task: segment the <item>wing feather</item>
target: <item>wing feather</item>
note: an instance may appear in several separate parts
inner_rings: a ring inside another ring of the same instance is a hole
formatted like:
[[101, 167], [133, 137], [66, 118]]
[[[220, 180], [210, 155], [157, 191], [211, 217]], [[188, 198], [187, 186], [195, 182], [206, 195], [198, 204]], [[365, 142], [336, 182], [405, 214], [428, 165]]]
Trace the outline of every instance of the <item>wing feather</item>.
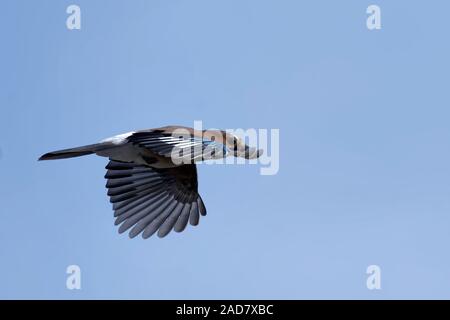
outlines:
[[108, 194], [113, 205], [115, 224], [119, 225], [119, 234], [131, 229], [128, 235], [132, 238], [142, 233], [143, 238], [147, 238], [156, 233], [160, 237], [164, 237], [172, 230], [179, 232], [184, 230], [189, 221], [191, 225], [198, 225], [200, 216], [206, 215], [206, 210], [198, 192], [197, 172], [195, 164], [188, 164], [166, 169], [158, 169], [147, 166], [130, 163], [124, 163], [111, 160], [106, 167], [107, 171], [106, 175]]

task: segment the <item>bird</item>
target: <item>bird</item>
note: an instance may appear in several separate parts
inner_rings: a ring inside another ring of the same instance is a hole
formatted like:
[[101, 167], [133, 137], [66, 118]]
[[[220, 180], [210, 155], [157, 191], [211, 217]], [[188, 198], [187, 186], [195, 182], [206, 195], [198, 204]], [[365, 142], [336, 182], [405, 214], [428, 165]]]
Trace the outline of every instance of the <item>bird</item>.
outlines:
[[203, 201], [198, 191], [197, 162], [221, 159], [231, 156], [249, 159], [257, 159], [263, 154], [263, 150], [250, 147], [239, 137], [224, 130], [197, 130], [190, 127], [170, 125], [164, 127], [133, 131], [102, 140], [98, 143], [50, 152], [41, 156], [38, 160], [53, 160], [71, 158], [94, 154], [109, 158], [105, 174], [107, 193], [114, 210], [115, 226], [119, 225], [119, 234], [129, 230], [129, 237], [133, 238], [140, 234], [146, 239], [157, 233], [158, 237], [163, 238], [172, 231], [182, 232], [189, 222], [192, 226], [199, 225], [200, 216], [206, 216], [207, 212]]

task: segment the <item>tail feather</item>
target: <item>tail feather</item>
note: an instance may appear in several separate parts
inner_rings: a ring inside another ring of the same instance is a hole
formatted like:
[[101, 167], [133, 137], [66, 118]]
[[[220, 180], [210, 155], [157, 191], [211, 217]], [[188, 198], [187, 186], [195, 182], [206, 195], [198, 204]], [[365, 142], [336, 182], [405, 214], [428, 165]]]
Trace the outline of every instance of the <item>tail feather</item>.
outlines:
[[73, 148], [61, 150], [50, 152], [43, 155], [39, 158], [39, 161], [44, 160], [49, 160], [64, 159], [69, 158], [78, 157], [95, 153], [98, 149], [98, 147], [102, 144], [91, 144], [93, 145], [89, 145]]

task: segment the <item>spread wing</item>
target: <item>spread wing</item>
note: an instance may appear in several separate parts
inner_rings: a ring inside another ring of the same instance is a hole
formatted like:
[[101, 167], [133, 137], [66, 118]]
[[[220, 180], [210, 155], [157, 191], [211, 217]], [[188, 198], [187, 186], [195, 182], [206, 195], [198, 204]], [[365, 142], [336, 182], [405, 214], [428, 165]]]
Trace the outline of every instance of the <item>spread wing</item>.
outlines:
[[166, 236], [172, 229], [177, 232], [184, 231], [189, 220], [191, 225], [198, 225], [200, 215], [206, 215], [206, 210], [198, 191], [197, 172], [195, 164], [189, 164], [167, 169], [155, 169], [147, 166], [111, 161], [106, 166], [107, 172], [105, 176], [107, 182], [108, 194], [113, 205], [116, 226], [120, 224], [119, 233], [122, 233], [131, 228], [129, 235], [133, 238], [142, 232], [143, 238], [148, 238], [157, 231], [160, 238]]
[[142, 131], [133, 133], [128, 139], [128, 141], [141, 147], [146, 148], [159, 155], [172, 158], [172, 160], [181, 160], [185, 163], [193, 163], [204, 160], [222, 158], [226, 156], [227, 150], [226, 146], [221, 143], [197, 137], [190, 134], [178, 135], [168, 133], [155, 130], [153, 131]]

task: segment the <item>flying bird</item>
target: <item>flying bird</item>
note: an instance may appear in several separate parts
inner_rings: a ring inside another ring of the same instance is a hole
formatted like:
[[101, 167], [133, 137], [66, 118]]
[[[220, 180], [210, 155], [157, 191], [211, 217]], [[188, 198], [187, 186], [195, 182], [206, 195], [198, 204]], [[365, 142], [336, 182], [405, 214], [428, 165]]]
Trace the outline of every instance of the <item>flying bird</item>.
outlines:
[[128, 235], [132, 238], [142, 233], [144, 240], [156, 232], [159, 237], [165, 237], [172, 229], [177, 232], [183, 231], [189, 222], [193, 226], [198, 225], [200, 216], [206, 216], [206, 209], [202, 199], [198, 192], [198, 184], [196, 163], [200, 161], [223, 158], [230, 156], [252, 159], [258, 158], [264, 150], [249, 147], [238, 137], [223, 130], [196, 130], [192, 128], [180, 126], [168, 126], [159, 128], [135, 131], [115, 136], [94, 144], [51, 152], [42, 155], [38, 160], [50, 160], [70, 158], [93, 154], [109, 158], [106, 175], [108, 194], [114, 210], [115, 226], [120, 224], [119, 234], [131, 229]]

